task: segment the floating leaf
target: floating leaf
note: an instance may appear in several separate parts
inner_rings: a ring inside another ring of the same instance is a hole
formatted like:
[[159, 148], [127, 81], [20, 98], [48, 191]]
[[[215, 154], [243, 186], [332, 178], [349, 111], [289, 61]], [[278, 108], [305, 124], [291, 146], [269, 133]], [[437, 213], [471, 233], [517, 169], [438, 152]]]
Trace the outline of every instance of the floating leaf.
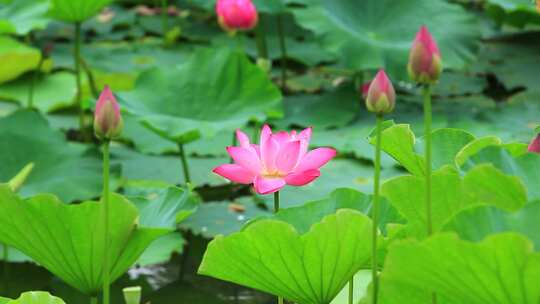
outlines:
[[199, 273], [261, 290], [303, 304], [327, 304], [332, 300], [360, 268], [370, 261], [371, 242], [367, 241], [371, 234], [370, 219], [355, 210], [342, 209], [335, 214], [327, 216], [320, 223], [314, 224], [307, 233], [300, 235], [294, 227], [282, 221], [267, 219], [260, 220], [246, 226], [242, 231], [226, 237], [218, 236], [209, 245], [199, 269]]
[[268, 115], [274, 115], [280, 112], [281, 93], [260, 68], [250, 62], [245, 55], [226, 48], [216, 50], [200, 49], [185, 63], [178, 68], [152, 69], [142, 74], [137, 81], [134, 91], [121, 95], [128, 109], [141, 117], [144, 124], [158, 134], [170, 140], [180, 143], [186, 143], [197, 139], [202, 136], [209, 137], [216, 134], [218, 130], [231, 129], [242, 126], [251, 119], [262, 119]]
[[104, 244], [103, 236], [103, 219], [101, 215], [101, 205], [96, 202], [86, 202], [76, 205], [67, 205], [51, 195], [43, 195], [35, 196], [27, 200], [23, 200], [15, 195], [5, 185], [0, 187], [0, 220], [7, 224], [0, 227], [0, 240], [5, 243], [18, 249], [32, 258], [37, 262], [70, 285], [89, 295], [94, 295], [102, 288], [102, 263], [105, 246], [108, 246], [111, 263], [110, 269], [112, 282], [121, 276], [137, 259], [144, 250], [152, 241], [165, 234], [169, 230], [161, 229], [137, 228], [138, 211], [127, 199], [115, 194], [111, 195], [109, 219], [111, 235], [111, 244]]
[[40, 51], [34, 48], [32, 48], [21, 43], [16, 40], [6, 36], [0, 36], [0, 62], [8, 63], [10, 64], [4, 64], [0, 72], [0, 83], [15, 79], [25, 72], [35, 69], [38, 65], [41, 57]]
[[7, 181], [16, 174], [27, 164], [32, 162], [36, 165], [19, 192], [24, 196], [28, 196], [40, 193], [54, 193], [63, 200], [70, 202], [76, 200], [90, 199], [100, 194], [102, 187], [102, 164], [99, 156], [88, 154], [88, 147], [77, 143], [68, 143], [65, 139], [65, 135], [57, 130], [53, 130], [43, 116], [33, 111], [20, 110], [7, 117], [0, 119], [0, 158], [4, 160], [3, 166], [0, 172], [0, 180]]
[[341, 64], [350, 68], [359, 69], [372, 69], [384, 67], [397, 79], [407, 79], [405, 65], [406, 67], [408, 52], [415, 34], [422, 25], [426, 25], [430, 28], [440, 47], [445, 67], [462, 68], [465, 63], [474, 59], [477, 48], [477, 42], [480, 37], [476, 18], [461, 7], [441, 0], [405, 0], [397, 2], [390, 0], [368, 0], [360, 2], [353, 0], [328, 1], [320, 0], [308, 0], [306, 6], [294, 10], [298, 22], [303, 26], [313, 31], [321, 38], [323, 46], [327, 49], [337, 53], [342, 60]]
[[[473, 304], [496, 303], [513, 303], [536, 304], [540, 298], [540, 287], [537, 283], [540, 279], [540, 254], [533, 252], [531, 243], [522, 236], [510, 233], [493, 235], [478, 244], [458, 239], [455, 235], [447, 234], [436, 235], [422, 242], [414, 241], [406, 241], [395, 244], [389, 252], [381, 278], [380, 303], [402, 303], [405, 295], [409, 304], [424, 303], [431, 299], [431, 292], [436, 292], [438, 297], [448, 299], [442, 303], [468, 303]], [[409, 297], [411, 288], [424, 297], [423, 299]], [[399, 288], [405, 286], [409, 288]]]
[[23, 35], [27, 34], [31, 31], [37, 29], [44, 29], [49, 21], [49, 19], [45, 16], [49, 9], [49, 5], [48, 1], [38, 0], [18, 0], [12, 2], [5, 6], [0, 6], [0, 33]]

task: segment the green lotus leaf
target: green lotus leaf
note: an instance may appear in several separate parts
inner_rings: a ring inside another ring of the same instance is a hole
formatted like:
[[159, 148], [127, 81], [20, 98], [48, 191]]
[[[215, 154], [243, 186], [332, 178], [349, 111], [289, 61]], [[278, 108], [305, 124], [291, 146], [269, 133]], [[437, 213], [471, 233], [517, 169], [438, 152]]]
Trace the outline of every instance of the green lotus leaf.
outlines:
[[184, 246], [186, 242], [180, 232], [171, 232], [157, 239], [149, 245], [149, 247], [144, 251], [140, 257], [137, 262], [138, 265], [143, 266], [153, 265], [166, 262], [170, 260], [173, 254], [182, 254]]
[[528, 24], [540, 24], [540, 17], [535, 6], [534, 1], [524, 0], [488, 0], [486, 4], [488, 14], [499, 23], [506, 23], [518, 27], [523, 27]]
[[167, 139], [180, 143], [186, 143], [203, 137], [211, 137], [220, 130], [240, 127], [252, 119], [261, 119], [281, 113], [280, 105], [281, 95], [278, 89], [261, 69], [251, 63], [244, 54], [225, 48], [216, 50], [208, 49], [200, 49], [188, 60], [178, 67], [168, 67], [164, 69], [152, 69], [140, 75], [133, 91], [121, 95], [127, 109], [141, 117], [141, 121], [149, 128]]
[[[68, 72], [60, 72], [47, 75], [40, 75], [35, 81], [34, 85], [33, 106], [43, 112], [48, 112], [68, 107], [72, 105], [75, 97], [76, 89], [76, 81], [74, 75]], [[27, 77], [22, 77], [14, 81], [0, 85], [0, 98], [17, 101], [20, 105], [28, 105], [30, 83], [32, 75]]]
[[294, 10], [298, 22], [303, 26], [313, 31], [320, 37], [325, 48], [339, 54], [343, 66], [356, 69], [373, 69], [384, 67], [397, 79], [407, 79], [405, 67], [408, 59], [408, 53], [416, 33], [421, 25], [427, 25], [438, 43], [441, 51], [445, 67], [462, 68], [465, 63], [474, 59], [478, 46], [477, 42], [480, 37], [476, 17], [468, 12], [458, 5], [450, 4], [446, 1], [440, 0], [405, 0], [397, 2], [390, 0], [367, 0], [359, 2], [355, 0], [339, 0], [335, 1], [309, 0], [306, 6], [298, 8]]
[[0, 227], [0, 241], [18, 249], [70, 285], [88, 295], [95, 295], [102, 288], [102, 263], [105, 247], [107, 245], [111, 263], [110, 269], [112, 281], [116, 280], [131, 266], [150, 243], [169, 231], [168, 229], [137, 228], [138, 213], [136, 207], [120, 195], [112, 194], [109, 213], [110, 218], [111, 244], [104, 244], [103, 236], [103, 222], [100, 203], [90, 201], [75, 205], [67, 205], [52, 195], [40, 195], [24, 200], [13, 193], [7, 186], [3, 184], [0, 188], [0, 221], [6, 224]]
[[0, 33], [24, 35], [35, 29], [44, 29], [49, 21], [49, 19], [45, 16], [49, 9], [49, 5], [48, 1], [40, 0], [17, 0], [5, 5], [0, 5]]
[[540, 271], [540, 254], [533, 252], [531, 243], [523, 236], [511, 233], [491, 235], [480, 243], [474, 243], [458, 239], [454, 234], [439, 234], [421, 242], [410, 240], [397, 243], [391, 248], [381, 275], [380, 303], [388, 304], [395, 303], [403, 303], [404, 298], [411, 304], [431, 302], [431, 292], [436, 292], [440, 303], [464, 303], [473, 304], [496, 303], [513, 303], [536, 304], [540, 299]]
[[526, 236], [534, 243], [536, 251], [540, 251], [540, 221], [538, 221], [538, 214], [540, 214], [540, 201], [535, 201], [529, 203], [524, 207], [516, 212], [511, 212], [503, 210], [493, 206], [485, 205], [466, 209], [457, 214], [453, 219], [444, 226], [444, 230], [456, 232], [462, 239], [478, 242], [492, 234], [511, 231], [520, 233]]
[[99, 155], [88, 153], [88, 147], [78, 143], [68, 143], [63, 133], [52, 128], [42, 115], [33, 111], [21, 110], [0, 119], [0, 156], [4, 161], [0, 175], [0, 180], [7, 181], [15, 175], [27, 164], [34, 163], [34, 168], [19, 191], [24, 197], [41, 193], [53, 193], [65, 201], [70, 202], [76, 200], [90, 199], [99, 195], [102, 188], [102, 163]]
[[[434, 232], [440, 231], [446, 223], [461, 211], [472, 206], [489, 204], [510, 211], [515, 211], [524, 206], [527, 200], [526, 190], [519, 178], [506, 175], [491, 165], [485, 164], [476, 167], [468, 172], [465, 176], [461, 177], [456, 169], [448, 166], [434, 172], [432, 179], [432, 223]], [[408, 221], [407, 228], [410, 234], [420, 238], [427, 237], [427, 214], [425, 200], [425, 182], [423, 178], [414, 176], [403, 176], [388, 181], [382, 185], [382, 193], [390, 202]]]
[[4, 64], [0, 72], [0, 84], [14, 79], [26, 72], [35, 69], [38, 65], [41, 58], [41, 54], [39, 50], [25, 45], [12, 38], [5, 36], [0, 36], [0, 62], [8, 63], [10, 64]]
[[481, 164], [491, 163], [501, 171], [509, 175], [513, 175], [519, 177], [527, 187], [529, 200], [536, 200], [540, 199], [540, 155], [533, 153], [525, 153], [524, 149], [521, 153], [517, 152], [515, 156], [511, 150], [511, 146], [491, 145], [478, 150], [475, 154], [471, 154], [465, 163], [463, 164], [462, 169], [467, 170]]
[[370, 261], [371, 243], [369, 239], [371, 232], [371, 222], [365, 215], [351, 209], [341, 209], [334, 214], [324, 217], [321, 222], [314, 224], [309, 231], [302, 235], [291, 225], [285, 222], [272, 219], [262, 219], [247, 225], [242, 231], [225, 237], [217, 236], [209, 245], [199, 269], [199, 273], [264, 291], [301, 304], [329, 304], [354, 274]]
[[66, 304], [63, 300], [57, 297], [53, 296], [47, 292], [37, 291], [29, 291], [31, 292], [26, 292], [20, 295], [19, 299], [12, 300], [8, 299], [0, 298], [0, 303], [13, 304]]
[[82, 22], [92, 17], [101, 11], [106, 5], [110, 4], [114, 0], [51, 0], [51, 5], [50, 12], [52, 16], [60, 20], [68, 22]]

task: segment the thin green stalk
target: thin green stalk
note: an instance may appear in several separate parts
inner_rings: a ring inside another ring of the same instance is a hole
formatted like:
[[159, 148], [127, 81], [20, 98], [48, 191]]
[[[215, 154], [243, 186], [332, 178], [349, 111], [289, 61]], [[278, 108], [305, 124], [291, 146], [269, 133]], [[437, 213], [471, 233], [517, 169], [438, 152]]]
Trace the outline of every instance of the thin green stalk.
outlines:
[[109, 153], [110, 141], [106, 140], [103, 146], [103, 180], [102, 215], [104, 222], [104, 237], [105, 243], [104, 250], [103, 273], [103, 304], [109, 304], [110, 292], [110, 267], [109, 254], [108, 250], [110, 246], [109, 223], [109, 173], [110, 168], [109, 165]]
[[281, 80], [282, 88], [286, 88], [287, 75], [286, 71], [287, 65], [286, 66], [287, 58], [287, 51], [284, 32], [283, 19], [283, 15], [279, 15], [277, 20], [278, 24], [278, 32], [280, 45], [281, 53]]
[[92, 95], [95, 99], [99, 97], [99, 91], [96, 83], [95, 78], [89, 66], [85, 60], [81, 57], [80, 56], [79, 61], [79, 62], [87, 77]]
[[166, 41], [166, 35], [168, 31], [169, 24], [168, 23], [168, 2], [167, 0], [163, 0], [161, 1], [162, 9], [162, 27], [163, 39], [165, 43]]
[[353, 304], [354, 302], [354, 276], [349, 282], [349, 291], [348, 304]]
[[30, 84], [28, 98], [28, 106], [27, 104], [28, 109], [33, 109], [34, 89], [37, 78], [41, 72], [41, 70], [44, 61], [43, 54], [36, 69], [33, 73]]
[[96, 297], [91, 297], [90, 300], [90, 304], [98, 304], [98, 298]]
[[75, 26], [74, 49], [73, 55], [75, 71], [77, 91], [76, 92], [76, 103], [79, 108], [79, 130], [84, 134], [85, 127], [84, 116], [84, 111], [82, 103], [82, 89], [80, 71], [80, 51], [81, 29], [81, 23], [76, 21]]
[[[280, 200], [279, 191], [278, 191], [274, 193], [274, 213], [276, 213], [279, 211], [280, 207]], [[283, 297], [278, 296], [277, 303], [279, 304], [283, 304], [284, 302], [284, 301]]]
[[10, 274], [9, 267], [9, 246], [6, 244], [2, 244], [3, 248], [3, 257], [4, 267], [3, 271], [4, 287], [4, 293], [5, 295], [9, 294], [9, 272]]
[[424, 123], [425, 131], [424, 129], [425, 159], [425, 183], [426, 191], [425, 198], [427, 214], [427, 231], [428, 235], [432, 235], [432, 191], [431, 187], [432, 173], [432, 153], [431, 146], [432, 120], [431, 97], [431, 89], [430, 85], [423, 86], [424, 108]]
[[[427, 84], [423, 86], [424, 110], [424, 123], [425, 131], [424, 129], [425, 161], [425, 195], [427, 223], [427, 232], [428, 236], [433, 234], [432, 213], [432, 139], [431, 141], [432, 133], [432, 114], [431, 91], [431, 86]], [[437, 295], [432, 292], [432, 303], [437, 304]]]
[[191, 181], [188, 164], [184, 149], [184, 145], [180, 143], [178, 145], [181, 159], [183, 172], [184, 176], [184, 181], [186, 184], [191, 183]]
[[374, 192], [372, 212], [372, 268], [373, 304], [378, 303], [378, 291], [379, 287], [378, 276], [377, 243], [378, 239], [378, 223], [380, 203], [380, 183], [381, 161], [381, 156], [382, 134], [384, 116], [381, 114], [377, 114], [376, 121], [376, 142], [374, 170]]
[[267, 59], [268, 59], [268, 51], [267, 46], [265, 28], [264, 17], [261, 13], [259, 20], [256, 32], [256, 43], [258, 55], [258, 58]]

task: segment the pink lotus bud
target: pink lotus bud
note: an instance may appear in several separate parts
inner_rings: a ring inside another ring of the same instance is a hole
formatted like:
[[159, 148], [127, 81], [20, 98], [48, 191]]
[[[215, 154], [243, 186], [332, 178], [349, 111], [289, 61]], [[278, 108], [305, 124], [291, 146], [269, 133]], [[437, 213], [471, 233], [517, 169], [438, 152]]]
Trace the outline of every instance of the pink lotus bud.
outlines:
[[442, 71], [442, 63], [440, 53], [437, 44], [425, 26], [422, 26], [420, 30], [417, 34], [412, 46], [410, 53], [408, 65], [408, 72], [411, 79], [418, 83], [425, 84], [431, 84], [437, 82]]
[[386, 114], [392, 112], [395, 106], [395, 99], [396, 97], [394, 88], [391, 81], [387, 76], [384, 70], [380, 70], [377, 74], [374, 79], [370, 84], [366, 100], [366, 105], [368, 110], [375, 113], [380, 114]]
[[94, 121], [94, 130], [97, 137], [101, 139], [109, 140], [118, 137], [122, 131], [123, 127], [123, 121], [121, 115], [119, 106], [112, 92], [107, 85], [105, 86], [97, 102], [95, 110]]
[[538, 134], [534, 140], [529, 144], [528, 149], [529, 152], [540, 153], [540, 134]]
[[216, 6], [216, 12], [219, 24], [227, 31], [250, 30], [256, 26], [258, 21], [258, 14], [255, 6], [251, 0], [218, 0]]

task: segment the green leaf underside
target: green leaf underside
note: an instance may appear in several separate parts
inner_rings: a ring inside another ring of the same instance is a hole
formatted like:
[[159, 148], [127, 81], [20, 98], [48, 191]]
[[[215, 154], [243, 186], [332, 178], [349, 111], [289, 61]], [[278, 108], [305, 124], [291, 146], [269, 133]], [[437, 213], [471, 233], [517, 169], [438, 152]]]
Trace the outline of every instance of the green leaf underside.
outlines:
[[[248, 58], [244, 55], [226, 48], [217, 50], [203, 49], [198, 49], [190, 60], [176, 68], [160, 69], [151, 69], [140, 76], [133, 91], [121, 95], [125, 100], [126, 107], [131, 111], [141, 117], [142, 122], [149, 128], [161, 136], [177, 142], [184, 143], [195, 140], [202, 136], [207, 137], [214, 136], [219, 130], [239, 128], [253, 118], [263, 119], [269, 111], [277, 107], [277, 112], [281, 112], [280, 106], [281, 94], [277, 88], [260, 68], [249, 62]], [[234, 84], [230, 79], [239, 79]]]
[[51, 0], [51, 15], [58, 19], [68, 22], [81, 22], [86, 20], [92, 17], [98, 13], [108, 4], [114, 0]]
[[[96, 202], [86, 202], [76, 205], [66, 205], [51, 195], [39, 195], [26, 200], [22, 200], [14, 194], [5, 186], [0, 186], [0, 220], [5, 223], [0, 229], [0, 241], [16, 248], [32, 258], [47, 269], [70, 285], [87, 294], [95, 294], [102, 288], [102, 263], [105, 245], [102, 240], [103, 228], [101, 213], [101, 204]], [[108, 247], [111, 261], [111, 277], [113, 281], [123, 274], [137, 259], [147, 246], [154, 240], [168, 232], [166, 229], [137, 229], [137, 210], [129, 201], [118, 195], [112, 193], [110, 204], [110, 221], [111, 243]]]
[[328, 304], [339, 292], [359, 269], [370, 261], [371, 243], [366, 241], [371, 233], [371, 223], [367, 217], [356, 211], [348, 209], [343, 209], [334, 214], [330, 215], [311, 227], [310, 231], [300, 236], [293, 226], [281, 221], [266, 219], [257, 221], [245, 227], [242, 231], [226, 237], [218, 236], [209, 245], [199, 269], [199, 273], [261, 290], [273, 294], [282, 296], [289, 300], [302, 304]]
[[[457, 170], [449, 166], [444, 167], [433, 174], [432, 181], [432, 215], [433, 231], [438, 232], [451, 218], [462, 210], [471, 206], [489, 204], [510, 211], [515, 211], [524, 206], [527, 200], [526, 190], [521, 182], [517, 177], [505, 175], [491, 165], [476, 166], [462, 178], [458, 174]], [[417, 237], [423, 238], [427, 236], [427, 213], [425, 205], [425, 182], [422, 178], [413, 176], [402, 176], [389, 181], [382, 185], [382, 193], [390, 202], [408, 221], [409, 233]]]
[[381, 303], [403, 303], [403, 296], [408, 293], [415, 294], [418, 298], [407, 298], [411, 304], [427, 302], [418, 299], [423, 296], [424, 300], [431, 299], [431, 292], [436, 292], [439, 297], [444, 299], [441, 303], [457, 303], [480, 304], [488, 303], [503, 304], [513, 303], [536, 304], [540, 299], [540, 270], [540, 254], [532, 252], [532, 245], [525, 237], [510, 233], [491, 235], [480, 243], [473, 243], [461, 240], [452, 234], [440, 234], [422, 242], [412, 241], [406, 241], [393, 245], [386, 260], [386, 266], [381, 276], [381, 290], [380, 297]]

